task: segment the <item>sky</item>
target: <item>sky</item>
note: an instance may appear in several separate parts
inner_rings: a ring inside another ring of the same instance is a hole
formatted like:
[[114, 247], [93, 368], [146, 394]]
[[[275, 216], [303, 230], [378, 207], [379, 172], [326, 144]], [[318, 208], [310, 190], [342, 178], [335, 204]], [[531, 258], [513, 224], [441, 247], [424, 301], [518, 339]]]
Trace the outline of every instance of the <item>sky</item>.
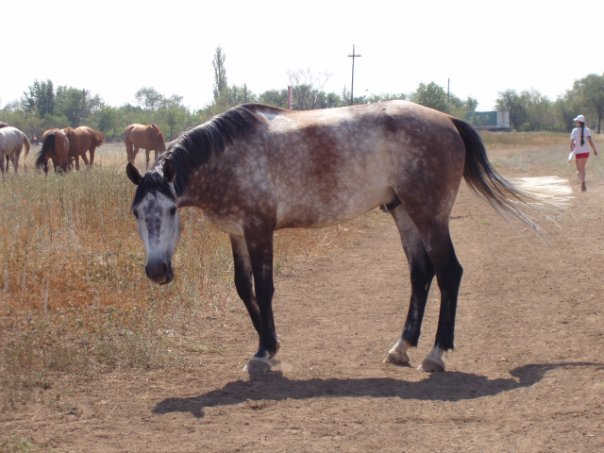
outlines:
[[355, 45], [354, 88], [354, 96], [404, 93], [409, 96], [421, 84], [435, 83], [464, 101], [468, 96], [478, 100], [478, 111], [493, 110], [500, 92], [535, 90], [553, 101], [572, 88], [574, 82], [590, 74], [604, 74], [602, 26], [604, 22], [604, 0], [585, 0], [575, 3], [525, 0], [434, 0], [411, 1], [403, 0], [340, 1], [330, 0], [222, 0], [218, 1], [180, 0], [100, 0], [6, 1], [1, 10], [0, 108], [20, 98], [36, 80], [90, 91], [112, 106], [136, 104], [135, 93], [142, 88], [153, 88], [164, 96], [181, 95], [183, 104], [194, 111], [211, 103], [214, 78], [212, 63], [217, 47], [222, 47], [228, 85], [245, 85], [256, 95], [270, 89], [286, 89], [294, 73], [328, 92], [350, 91], [352, 79], [352, 50]]

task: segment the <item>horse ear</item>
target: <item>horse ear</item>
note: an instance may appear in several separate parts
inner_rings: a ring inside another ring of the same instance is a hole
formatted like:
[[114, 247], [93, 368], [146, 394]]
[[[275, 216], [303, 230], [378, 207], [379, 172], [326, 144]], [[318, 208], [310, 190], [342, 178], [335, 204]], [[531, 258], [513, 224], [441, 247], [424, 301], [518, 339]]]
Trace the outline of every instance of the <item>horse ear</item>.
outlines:
[[131, 163], [129, 161], [126, 168], [126, 172], [128, 177], [135, 185], [139, 185], [141, 181], [142, 177], [140, 173], [136, 167]]
[[175, 177], [175, 170], [174, 165], [171, 159], [166, 159], [164, 160], [163, 169], [163, 176], [165, 181], [169, 183], [173, 182], [173, 181]]

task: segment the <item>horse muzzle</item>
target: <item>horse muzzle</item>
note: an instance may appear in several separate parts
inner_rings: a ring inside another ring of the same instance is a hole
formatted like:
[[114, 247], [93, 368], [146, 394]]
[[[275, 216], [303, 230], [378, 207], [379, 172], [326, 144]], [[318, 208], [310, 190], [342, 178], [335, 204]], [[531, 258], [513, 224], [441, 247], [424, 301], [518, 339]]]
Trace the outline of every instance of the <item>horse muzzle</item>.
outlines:
[[161, 285], [170, 283], [174, 279], [174, 275], [170, 261], [161, 261], [157, 260], [148, 262], [145, 267], [145, 271], [147, 275], [152, 281]]

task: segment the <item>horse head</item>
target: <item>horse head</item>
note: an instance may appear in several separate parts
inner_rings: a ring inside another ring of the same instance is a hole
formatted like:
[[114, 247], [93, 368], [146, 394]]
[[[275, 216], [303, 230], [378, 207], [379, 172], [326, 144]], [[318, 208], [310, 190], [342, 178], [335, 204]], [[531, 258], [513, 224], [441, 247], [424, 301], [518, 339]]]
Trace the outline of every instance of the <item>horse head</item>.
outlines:
[[128, 177], [137, 187], [131, 207], [131, 211], [136, 218], [139, 234], [144, 244], [147, 254], [147, 259], [145, 270], [148, 277], [153, 281], [160, 284], [170, 283], [174, 277], [171, 260], [181, 232], [179, 216], [177, 210], [176, 194], [173, 183], [175, 175], [174, 167], [170, 159], [165, 159], [162, 165], [158, 165], [142, 176], [133, 164], [128, 163], [126, 169]]

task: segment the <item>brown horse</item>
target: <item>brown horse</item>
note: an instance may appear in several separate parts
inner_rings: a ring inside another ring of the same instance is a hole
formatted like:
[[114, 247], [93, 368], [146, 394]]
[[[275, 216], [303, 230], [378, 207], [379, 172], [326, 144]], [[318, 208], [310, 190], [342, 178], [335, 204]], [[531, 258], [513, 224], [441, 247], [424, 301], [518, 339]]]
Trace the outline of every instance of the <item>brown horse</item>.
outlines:
[[[434, 346], [420, 367], [426, 371], [444, 370], [443, 354], [454, 347], [455, 316], [462, 270], [454, 249], [449, 230], [450, 215], [462, 179], [495, 207], [516, 216], [535, 229], [535, 225], [519, 208], [532, 199], [493, 170], [479, 135], [468, 123], [438, 111], [406, 101], [393, 101], [382, 103], [313, 111], [292, 111], [254, 104], [236, 107], [179, 137], [143, 177], [132, 163], [127, 164], [127, 175], [137, 187], [131, 208], [147, 253], [146, 274], [153, 282], [165, 284], [173, 280], [172, 258], [180, 233], [178, 208], [188, 206], [200, 208], [211, 221], [230, 236], [234, 262], [235, 286], [246, 307], [259, 339], [257, 352], [248, 364], [252, 368], [270, 366], [279, 348], [272, 308], [274, 290], [273, 273], [273, 232], [282, 228], [323, 226], [345, 221], [382, 205], [391, 215], [399, 232], [410, 269], [411, 296], [407, 319], [400, 337], [388, 353], [387, 362], [409, 365], [408, 349], [417, 345], [430, 286], [435, 276], [440, 290], [440, 313]], [[368, 311], [376, 301], [368, 300]]]
[[[104, 140], [104, 135], [100, 132], [93, 129], [87, 126], [80, 126], [76, 128], [66, 128], [62, 130], [66, 134], [69, 141], [69, 151], [70, 161], [75, 160], [75, 166], [78, 171], [79, 169], [79, 158], [81, 157], [87, 167], [93, 167], [95, 151], [97, 147], [101, 146]], [[90, 161], [86, 155], [87, 150], [90, 152]]]
[[[23, 147], [25, 147], [25, 155], [26, 157], [31, 147], [29, 140], [25, 134], [17, 128], [11, 126], [7, 126], [0, 129], [0, 170], [4, 178], [4, 171], [8, 171], [8, 160], [12, 162], [15, 172], [18, 172], [18, 161]], [[5, 157], [6, 159], [6, 170], [5, 169]]]
[[166, 149], [166, 147], [163, 135], [156, 124], [146, 125], [134, 123], [130, 125], [125, 129], [124, 136], [128, 162], [134, 164], [138, 152], [140, 148], [145, 149], [146, 155], [146, 168], [149, 168], [150, 155], [150, 151], [154, 150], [156, 161], [158, 157], [158, 152], [163, 153]]
[[56, 128], [45, 131], [42, 136], [43, 143], [35, 163], [36, 167], [40, 169], [43, 169], [46, 174], [48, 173], [48, 159], [52, 160], [55, 171], [60, 171], [65, 172], [70, 168], [69, 141], [65, 132], [61, 129]]

